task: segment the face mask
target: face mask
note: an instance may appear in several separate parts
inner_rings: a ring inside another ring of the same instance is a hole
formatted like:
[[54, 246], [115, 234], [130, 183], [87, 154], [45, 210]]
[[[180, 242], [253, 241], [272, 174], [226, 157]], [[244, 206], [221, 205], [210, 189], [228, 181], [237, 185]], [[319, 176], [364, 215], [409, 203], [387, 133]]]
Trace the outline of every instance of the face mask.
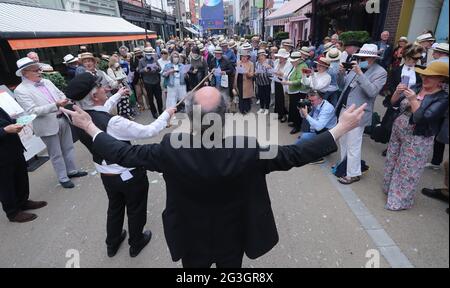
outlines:
[[360, 68], [363, 69], [367, 69], [369, 68], [369, 64], [368, 61], [361, 61], [359, 64]]

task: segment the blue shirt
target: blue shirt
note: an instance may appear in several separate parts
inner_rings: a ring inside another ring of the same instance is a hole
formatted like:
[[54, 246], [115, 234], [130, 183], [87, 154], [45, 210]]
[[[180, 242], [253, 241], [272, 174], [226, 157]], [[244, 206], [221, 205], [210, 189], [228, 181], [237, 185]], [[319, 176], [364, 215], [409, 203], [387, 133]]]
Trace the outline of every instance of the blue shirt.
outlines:
[[326, 100], [323, 100], [322, 104], [317, 107], [314, 107], [306, 119], [310, 123], [310, 132], [319, 132], [325, 128], [330, 129], [337, 125], [337, 118], [335, 114], [335, 109], [333, 105]]
[[234, 53], [231, 49], [228, 49], [224, 54], [233, 65], [235, 65], [237, 61], [236, 55]]

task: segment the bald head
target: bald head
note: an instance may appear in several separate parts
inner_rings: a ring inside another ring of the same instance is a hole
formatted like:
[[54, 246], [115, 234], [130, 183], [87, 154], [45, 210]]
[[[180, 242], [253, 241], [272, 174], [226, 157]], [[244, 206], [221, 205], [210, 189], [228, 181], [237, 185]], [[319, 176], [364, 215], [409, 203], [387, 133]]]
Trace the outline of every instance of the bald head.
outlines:
[[[204, 87], [194, 93], [190, 94], [187, 99], [186, 108], [191, 123], [198, 122], [196, 123], [201, 123], [201, 130], [197, 132], [202, 133], [215, 124], [208, 120], [207, 123], [203, 123], [203, 120], [206, 116], [209, 119], [216, 117], [213, 122], [221, 121], [220, 122], [222, 128], [225, 123], [225, 115], [227, 111], [227, 105], [225, 100], [217, 89], [213, 87]], [[197, 129], [195, 125], [191, 126], [194, 130]], [[196, 110], [197, 112], [193, 111]]]
[[220, 93], [216, 88], [212, 87], [204, 87], [197, 91], [193, 97], [193, 98], [195, 105], [200, 105], [203, 111], [208, 112], [214, 112], [221, 102], [221, 98], [222, 98]]

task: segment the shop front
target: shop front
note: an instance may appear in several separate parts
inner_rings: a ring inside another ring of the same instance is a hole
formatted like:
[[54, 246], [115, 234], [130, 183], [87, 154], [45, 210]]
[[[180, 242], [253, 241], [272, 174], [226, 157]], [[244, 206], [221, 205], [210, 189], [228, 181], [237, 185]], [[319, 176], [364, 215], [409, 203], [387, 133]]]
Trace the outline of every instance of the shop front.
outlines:
[[[4, 28], [0, 32], [0, 84], [13, 86], [19, 83], [20, 79], [15, 76], [17, 59], [25, 56], [30, 50], [38, 53], [41, 61], [52, 65], [55, 70], [64, 70], [63, 57], [68, 54], [78, 55], [80, 45], [86, 45], [87, 49], [95, 54], [105, 53], [109, 54], [117, 50], [121, 45], [126, 44], [130, 46], [140, 44], [146, 39], [156, 38], [156, 34], [150, 30], [146, 30], [127, 21], [122, 18], [69, 12], [65, 11], [17, 5], [5, 3], [0, 3], [0, 26]], [[15, 23], [14, 27], [8, 23]]]

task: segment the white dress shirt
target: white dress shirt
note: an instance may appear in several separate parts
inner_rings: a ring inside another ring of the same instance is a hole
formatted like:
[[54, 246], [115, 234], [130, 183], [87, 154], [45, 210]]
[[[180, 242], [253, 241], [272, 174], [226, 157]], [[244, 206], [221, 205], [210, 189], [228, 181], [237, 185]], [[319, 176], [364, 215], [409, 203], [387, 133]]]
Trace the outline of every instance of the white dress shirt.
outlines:
[[311, 76], [302, 77], [302, 83], [306, 86], [310, 87], [312, 90], [316, 90], [322, 92], [327, 92], [331, 82], [331, 76], [326, 72], [320, 73], [316, 72], [312, 74], [311, 75]]
[[[113, 116], [108, 123], [107, 132], [110, 136], [122, 141], [127, 141], [150, 138], [157, 136], [161, 131], [165, 129], [170, 119], [170, 113], [164, 112], [159, 118], [149, 125], [143, 125], [129, 120], [120, 116]], [[100, 173], [121, 175], [135, 169], [133, 168], [126, 168], [116, 164], [107, 165], [105, 161], [103, 161], [102, 165], [95, 163], [96, 170]], [[102, 106], [96, 106], [92, 108], [92, 110], [110, 113], [111, 109], [116, 106], [121, 97], [122, 96], [118, 93], [108, 99], [106, 103]], [[98, 133], [93, 138], [94, 141]]]

